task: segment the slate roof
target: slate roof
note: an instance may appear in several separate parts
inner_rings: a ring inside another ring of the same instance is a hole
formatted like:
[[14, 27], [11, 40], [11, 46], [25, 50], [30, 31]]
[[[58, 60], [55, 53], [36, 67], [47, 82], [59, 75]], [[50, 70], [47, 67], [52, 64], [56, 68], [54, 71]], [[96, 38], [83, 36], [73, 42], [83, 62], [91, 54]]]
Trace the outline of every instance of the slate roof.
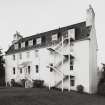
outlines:
[[[14, 45], [11, 45], [7, 51], [6, 50], [6, 54], [11, 54], [16, 53], [22, 51], [29, 50], [35, 48], [33, 49], [37, 48], [40, 48], [45, 47], [51, 45], [51, 35], [56, 34], [60, 35], [61, 36], [64, 31], [65, 33], [65, 31], [73, 28], [74, 30], [75, 28], [75, 41], [84, 40], [90, 35], [91, 27], [90, 25], [90, 27], [86, 27], [86, 22], [84, 22], [86, 21], [75, 24], [63, 27], [56, 29], [41, 33], [27, 37], [25, 37], [21, 39], [17, 42], [19, 45], [23, 42], [26, 42], [26, 47], [24, 48], [20, 48], [16, 50], [15, 48], [14, 50]], [[35, 43], [35, 39], [38, 38], [41, 37], [43, 37], [41, 38], [45, 40], [42, 40], [42, 44], [40, 45], [34, 45], [30, 47], [27, 45], [27, 44], [29, 40], [34, 40], [34, 44]]]

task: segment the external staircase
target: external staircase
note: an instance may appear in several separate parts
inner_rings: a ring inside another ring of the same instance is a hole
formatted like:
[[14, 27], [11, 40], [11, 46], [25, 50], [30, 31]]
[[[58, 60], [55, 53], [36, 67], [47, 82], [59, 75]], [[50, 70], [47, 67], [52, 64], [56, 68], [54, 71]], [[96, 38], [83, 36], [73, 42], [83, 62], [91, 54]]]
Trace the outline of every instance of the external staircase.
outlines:
[[[70, 49], [70, 40], [71, 40], [73, 39], [67, 37], [63, 39], [62, 37], [62, 39], [58, 44], [52, 47], [48, 48], [47, 49], [51, 52], [53, 52], [53, 54], [57, 54], [63, 56], [61, 61], [59, 62], [55, 65], [53, 65], [49, 64], [47, 67], [54, 69], [52, 70], [60, 74], [61, 77], [63, 73], [63, 78], [56, 83], [55, 84], [53, 87], [57, 88], [61, 83], [66, 81], [69, 77], [69, 75], [65, 75], [59, 68], [63, 65], [68, 61], [69, 61], [72, 56], [73, 58], [73, 56], [69, 54], [71, 53], [64, 55], [66, 54], [62, 54], [64, 53], [62, 52], [67, 45], [69, 45], [68, 49], [69, 47]], [[59, 50], [60, 48], [61, 50], [62, 51]]]

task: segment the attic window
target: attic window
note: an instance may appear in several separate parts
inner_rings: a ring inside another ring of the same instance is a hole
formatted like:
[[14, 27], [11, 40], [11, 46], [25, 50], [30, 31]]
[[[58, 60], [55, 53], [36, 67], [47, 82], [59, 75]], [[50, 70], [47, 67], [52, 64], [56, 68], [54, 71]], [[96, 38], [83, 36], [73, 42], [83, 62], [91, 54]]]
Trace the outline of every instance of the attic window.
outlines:
[[15, 49], [18, 49], [18, 44], [16, 44], [14, 45]]
[[69, 29], [68, 32], [68, 36], [71, 36], [69, 37], [75, 40], [75, 29]]
[[41, 44], [41, 38], [37, 38], [36, 40], [36, 44]]
[[55, 35], [52, 35], [52, 41], [58, 40], [57, 39], [57, 34], [53, 34]]
[[33, 46], [33, 40], [29, 40], [28, 43], [29, 46]]
[[21, 44], [21, 48], [24, 48], [25, 46], [25, 42], [22, 42]]

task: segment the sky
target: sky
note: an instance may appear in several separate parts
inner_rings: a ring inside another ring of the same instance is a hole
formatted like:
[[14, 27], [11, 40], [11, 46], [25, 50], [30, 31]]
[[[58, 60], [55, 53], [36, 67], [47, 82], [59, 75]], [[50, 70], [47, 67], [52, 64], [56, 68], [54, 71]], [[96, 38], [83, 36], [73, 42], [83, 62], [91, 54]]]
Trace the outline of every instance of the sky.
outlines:
[[105, 11], [105, 0], [0, 0], [0, 46], [3, 50], [5, 52], [8, 48], [9, 45], [13, 39], [13, 33], [14, 35], [17, 30], [24, 37], [47, 31], [50, 30], [65, 26], [70, 25], [84, 21], [85, 21], [86, 17], [86, 9], [88, 9], [89, 5], [90, 4], [91, 4], [95, 12], [95, 21], [96, 31], [98, 46], [98, 61], [101, 62], [105, 63], [105, 40], [104, 42], [105, 36], [105, 14], [104, 9]]

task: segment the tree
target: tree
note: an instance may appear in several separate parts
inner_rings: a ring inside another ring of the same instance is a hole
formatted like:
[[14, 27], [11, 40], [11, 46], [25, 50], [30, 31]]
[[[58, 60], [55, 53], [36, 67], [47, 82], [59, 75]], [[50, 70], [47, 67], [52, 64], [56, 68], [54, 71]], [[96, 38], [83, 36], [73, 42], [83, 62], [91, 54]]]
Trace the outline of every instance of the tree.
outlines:
[[0, 86], [3, 86], [5, 83], [5, 68], [4, 67], [5, 61], [3, 57], [2, 49], [0, 49]]

